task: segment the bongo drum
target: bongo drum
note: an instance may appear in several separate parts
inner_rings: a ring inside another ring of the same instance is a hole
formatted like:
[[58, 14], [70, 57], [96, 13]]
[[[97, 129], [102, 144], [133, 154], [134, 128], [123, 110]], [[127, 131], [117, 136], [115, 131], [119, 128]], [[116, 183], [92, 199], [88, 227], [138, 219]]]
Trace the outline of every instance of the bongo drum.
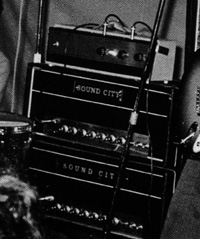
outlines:
[[15, 172], [23, 171], [25, 166], [25, 162], [30, 145], [32, 137], [32, 121], [20, 115], [16, 114], [8, 113], [4, 112], [0, 112], [0, 165], [1, 169], [7, 170], [11, 169], [17, 171]]

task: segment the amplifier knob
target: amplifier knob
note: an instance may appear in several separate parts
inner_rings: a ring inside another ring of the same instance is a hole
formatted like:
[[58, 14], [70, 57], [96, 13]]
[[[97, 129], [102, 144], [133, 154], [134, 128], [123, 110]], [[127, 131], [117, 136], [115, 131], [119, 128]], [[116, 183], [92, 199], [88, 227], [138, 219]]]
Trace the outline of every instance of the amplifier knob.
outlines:
[[116, 141], [116, 137], [113, 135], [108, 135], [105, 140], [111, 143], [114, 143]]
[[124, 145], [126, 141], [127, 140], [123, 137], [120, 137], [116, 139], [116, 143], [119, 144], [120, 144]]
[[71, 207], [67, 205], [65, 207], [66, 212], [70, 213], [69, 212], [71, 211]]
[[101, 56], [104, 56], [105, 55], [107, 50], [106, 49], [105, 47], [100, 47], [96, 49], [96, 53]]
[[106, 135], [103, 133], [97, 133], [96, 137], [99, 141], [100, 140], [104, 141], [106, 139]]
[[56, 204], [56, 209], [60, 210], [62, 207], [63, 206], [59, 203]]
[[84, 213], [84, 214], [87, 219], [90, 215], [89, 211], [85, 210]]
[[78, 130], [76, 129], [78, 128], [72, 127], [71, 126], [70, 131], [74, 136], [76, 134]]
[[80, 209], [78, 208], [74, 208], [74, 211], [76, 215], [80, 215]]
[[62, 132], [71, 134], [75, 135], [78, 131], [76, 127], [68, 127], [67, 125], [63, 125], [61, 128], [61, 130]]
[[62, 125], [61, 130], [62, 132], [67, 133], [69, 131], [69, 127], [66, 125]]
[[82, 136], [84, 136], [82, 137], [86, 136], [87, 132], [85, 129], [81, 129], [81, 131], [80, 131]]
[[131, 229], [135, 229], [137, 227], [136, 223], [133, 222], [129, 224], [129, 228]]
[[118, 225], [120, 222], [120, 220], [118, 218], [114, 217], [113, 219], [113, 223], [114, 225]]
[[88, 138], [94, 139], [96, 136], [96, 132], [94, 131], [88, 131], [86, 135]]
[[93, 211], [92, 217], [97, 220], [99, 217], [98, 213], [94, 212]]
[[129, 55], [126, 51], [122, 50], [120, 50], [118, 54], [118, 58], [123, 59], [127, 58]]
[[141, 225], [137, 226], [136, 225], [136, 230], [143, 230], [143, 226]]

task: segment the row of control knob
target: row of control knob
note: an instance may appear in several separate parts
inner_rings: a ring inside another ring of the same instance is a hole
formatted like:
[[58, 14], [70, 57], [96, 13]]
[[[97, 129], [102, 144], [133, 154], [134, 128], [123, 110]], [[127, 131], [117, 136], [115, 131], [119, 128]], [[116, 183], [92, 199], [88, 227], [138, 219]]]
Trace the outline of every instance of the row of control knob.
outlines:
[[[46, 133], [48, 134], [52, 134], [56, 135], [57, 134], [62, 137], [66, 137], [67, 135], [71, 136], [75, 136], [77, 140], [80, 139], [92, 140], [96, 140], [100, 142], [104, 142], [112, 144], [124, 145], [126, 142], [126, 138], [123, 136], [116, 136], [115, 134], [106, 132], [107, 133], [102, 132], [100, 128], [92, 128], [92, 129], [86, 126], [87, 127], [76, 127], [71, 125], [63, 124], [55, 124], [56, 127], [50, 127], [52, 126], [46, 128]], [[150, 147], [149, 142], [148, 140], [141, 140], [141, 139], [137, 137], [133, 139], [135, 140], [130, 142], [130, 146], [133, 148], [148, 151], [149, 147]]]
[[[80, 209], [80, 208], [67, 205], [58, 203], [57, 203], [52, 206], [48, 208], [46, 208], [46, 211], [50, 212], [52, 211], [63, 212], [70, 215], [81, 217], [86, 219], [90, 219], [95, 221], [102, 222], [107, 220], [107, 216], [101, 213], [96, 213], [98, 212], [91, 211], [84, 209]], [[114, 217], [112, 221], [112, 225], [115, 226], [121, 226], [130, 230], [142, 231], [143, 230], [143, 226], [141, 224], [131, 221], [124, 221], [119, 218], [115, 217]]]
[[131, 142], [131, 146], [135, 148], [139, 148], [146, 149], [148, 150], [150, 146], [149, 143], [145, 143], [138, 141], [133, 142], [135, 141]]
[[121, 145], [125, 144], [126, 140], [125, 137], [122, 136], [118, 137], [113, 134], [107, 134], [103, 132], [98, 132], [94, 130], [89, 130], [77, 128], [72, 126], [62, 125], [59, 129], [60, 132], [68, 134], [75, 135], [87, 138], [88, 139], [96, 139], [102, 141], [108, 142], [110, 143], [123, 144]]
[[129, 56], [128, 52], [127, 52], [124, 50], [112, 49], [108, 49], [104, 47], [100, 47], [96, 49], [96, 53], [101, 56], [107, 56], [105, 55], [109, 56], [109, 55], [114, 57], [118, 57], [120, 59], [124, 59], [128, 57]]
[[[100, 56], [102, 57], [107, 56], [111, 56], [116, 57], [122, 60], [127, 58], [131, 56], [130, 55], [126, 50], [110, 49], [104, 47], [100, 47], [96, 49], [96, 53]], [[140, 53], [141, 52], [134, 54], [133, 58], [134, 58], [135, 61], [141, 62], [145, 62], [146, 60], [146, 54]]]

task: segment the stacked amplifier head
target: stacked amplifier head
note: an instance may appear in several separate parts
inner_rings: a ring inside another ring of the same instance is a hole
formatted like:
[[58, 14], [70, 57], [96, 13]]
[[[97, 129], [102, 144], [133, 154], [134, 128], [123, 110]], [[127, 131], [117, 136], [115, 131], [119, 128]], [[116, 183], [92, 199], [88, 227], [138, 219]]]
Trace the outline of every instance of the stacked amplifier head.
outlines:
[[[30, 163], [30, 170], [37, 177], [43, 193], [46, 188], [58, 198], [56, 203], [48, 208], [48, 213], [73, 224], [73, 227], [79, 225], [85, 233], [87, 227], [91, 234], [100, 233], [106, 220], [106, 216], [109, 209], [113, 187], [115, 183], [123, 147], [125, 143], [130, 114], [133, 107], [150, 42], [150, 38], [138, 37], [131, 39], [129, 35], [109, 32], [105, 35], [99, 30], [94, 30], [86, 28], [75, 28], [71, 26], [56, 26], [50, 28], [48, 42], [46, 60], [46, 64], [38, 64], [30, 63], [28, 67], [26, 97], [24, 114], [35, 121], [33, 145]], [[112, 226], [112, 235], [122, 238], [133, 236], [140, 238], [150, 234], [150, 228], [154, 239], [158, 236], [163, 215], [166, 206], [164, 198], [169, 198], [173, 193], [176, 175], [175, 167], [177, 166], [176, 153], [176, 148], [174, 144], [173, 117], [176, 87], [167, 85], [154, 83], [146, 85], [142, 98], [142, 106], [139, 113], [138, 123], [129, 147], [128, 163], [117, 203], [115, 219]]]

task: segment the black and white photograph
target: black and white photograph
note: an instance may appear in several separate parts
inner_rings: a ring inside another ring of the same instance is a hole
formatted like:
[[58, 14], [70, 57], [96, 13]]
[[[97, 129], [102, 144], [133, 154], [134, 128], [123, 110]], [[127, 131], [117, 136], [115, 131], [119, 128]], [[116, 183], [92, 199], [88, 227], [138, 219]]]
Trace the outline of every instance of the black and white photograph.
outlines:
[[0, 196], [0, 239], [200, 239], [200, 0], [15, 0], [0, 0]]

